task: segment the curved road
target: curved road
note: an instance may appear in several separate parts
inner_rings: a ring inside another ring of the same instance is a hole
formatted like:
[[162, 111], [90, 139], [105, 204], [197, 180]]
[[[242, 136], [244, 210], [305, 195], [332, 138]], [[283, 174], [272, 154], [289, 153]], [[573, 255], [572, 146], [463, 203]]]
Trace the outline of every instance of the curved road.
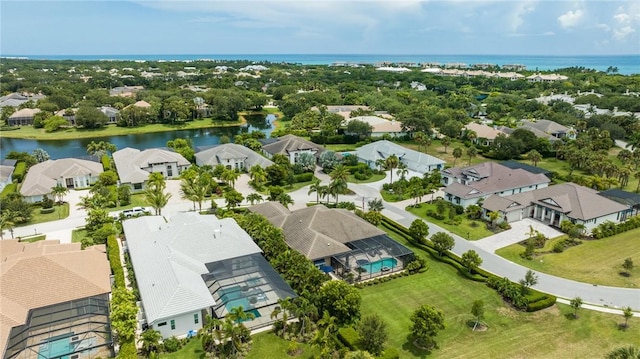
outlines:
[[[629, 306], [636, 311], [640, 309], [640, 289], [633, 289], [592, 285], [537, 272], [539, 283], [534, 287], [541, 291], [552, 294], [560, 298], [571, 299], [577, 297], [581, 297], [584, 303], [590, 304], [597, 307], [585, 306], [585, 309], [593, 309], [605, 311], [613, 310]], [[455, 240], [455, 245], [452, 251], [459, 255], [471, 249], [475, 250], [481, 257], [483, 261], [482, 268], [501, 277], [507, 277], [516, 282], [523, 278], [528, 268], [518, 265], [482, 248], [477, 242], [468, 241], [434, 224], [427, 222], [430, 228], [430, 233], [443, 232], [449, 233]], [[65, 198], [71, 205], [70, 216], [63, 220], [15, 228], [13, 233], [17, 237], [32, 235], [36, 233], [46, 233], [49, 239], [59, 239], [63, 242], [71, 242], [71, 231], [75, 228], [84, 226], [86, 212], [75, 207], [80, 196], [86, 195], [87, 191], [73, 191]], [[355, 195], [340, 196], [339, 201], [351, 201], [360, 206], [374, 198], [380, 198], [379, 189], [386, 180], [365, 184], [349, 184], [349, 188], [354, 191]], [[179, 181], [167, 181], [167, 188], [173, 195], [168, 205], [163, 210], [163, 215], [169, 217], [174, 213], [193, 210], [192, 203], [180, 199], [179, 188]], [[419, 218], [403, 210], [408, 202], [391, 203], [383, 201], [385, 207], [382, 214], [409, 228], [412, 221]], [[307, 202], [315, 201], [317, 195], [308, 193], [308, 186], [289, 194], [295, 202], [291, 207], [295, 209], [305, 207]], [[247, 184], [248, 176], [242, 175], [235, 188], [245, 196], [253, 191]], [[326, 185], [330, 180], [326, 174], [317, 171], [316, 175]], [[217, 200], [219, 206], [224, 206], [224, 200]], [[208, 203], [204, 203], [202, 207], [208, 207]]]

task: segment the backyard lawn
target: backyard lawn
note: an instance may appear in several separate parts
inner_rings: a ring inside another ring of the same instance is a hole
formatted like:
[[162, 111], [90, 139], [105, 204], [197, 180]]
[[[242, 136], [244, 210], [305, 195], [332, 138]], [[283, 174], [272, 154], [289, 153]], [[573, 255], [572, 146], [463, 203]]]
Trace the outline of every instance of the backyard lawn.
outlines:
[[[415, 208], [411, 206], [406, 208], [407, 211], [427, 221], [435, 224], [460, 236], [463, 238], [471, 240], [478, 240], [495, 234], [487, 228], [485, 222], [478, 220], [470, 220], [464, 215], [457, 215], [462, 218], [462, 222], [458, 225], [448, 224], [444, 223], [444, 220], [439, 220], [426, 215], [426, 211], [430, 209], [436, 212], [436, 205], [428, 203], [421, 203], [421, 208]], [[445, 211], [445, 218], [449, 218], [448, 217]]]
[[[548, 253], [539, 255], [530, 261], [519, 256], [525, 250], [522, 245], [516, 244], [497, 250], [497, 254], [511, 261], [538, 271], [578, 281], [602, 285], [636, 288], [640, 288], [640, 229], [636, 229], [603, 239], [582, 241], [580, 245], [568, 248], [563, 253]], [[622, 264], [624, 259], [630, 257], [634, 261], [635, 266], [629, 277], [619, 274], [623, 271]]]

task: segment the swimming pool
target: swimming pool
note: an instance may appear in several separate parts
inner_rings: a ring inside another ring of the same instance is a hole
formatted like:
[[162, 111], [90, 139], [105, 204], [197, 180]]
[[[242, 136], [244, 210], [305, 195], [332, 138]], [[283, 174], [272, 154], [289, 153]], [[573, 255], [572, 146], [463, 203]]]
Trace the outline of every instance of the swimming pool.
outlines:
[[372, 274], [386, 271], [394, 269], [398, 265], [397, 259], [393, 258], [386, 258], [367, 264], [361, 265], [361, 268], [367, 272]]

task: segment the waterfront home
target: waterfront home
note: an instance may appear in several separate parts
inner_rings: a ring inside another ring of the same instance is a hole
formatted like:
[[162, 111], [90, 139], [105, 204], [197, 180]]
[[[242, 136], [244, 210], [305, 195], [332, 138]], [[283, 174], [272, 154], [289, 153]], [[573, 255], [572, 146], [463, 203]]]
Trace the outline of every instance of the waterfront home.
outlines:
[[127, 147], [113, 153], [113, 158], [121, 183], [130, 186], [133, 191], [139, 191], [143, 189], [144, 185], [148, 178], [150, 173], [160, 173], [164, 178], [171, 179], [179, 177], [180, 173], [185, 170], [190, 166], [190, 162], [178, 153], [168, 150], [154, 148], [141, 151], [133, 148]]
[[100, 106], [102, 107], [98, 108], [102, 113], [106, 115], [108, 119], [107, 123], [110, 124], [116, 124], [119, 119], [119, 115], [120, 111], [115, 108], [108, 106]]
[[80, 243], [61, 243], [53, 240], [39, 241], [31, 243], [5, 239], [0, 242], [0, 350], [3, 354], [2, 358], [80, 358], [113, 357], [109, 298], [111, 290], [111, 272], [104, 245], [92, 246], [82, 250]]
[[445, 194], [444, 198], [451, 203], [465, 207], [469, 206], [487, 198], [492, 195], [504, 196], [531, 191], [549, 186], [550, 178], [541, 173], [535, 174], [522, 169], [512, 169], [498, 163], [492, 162], [485, 162], [480, 164], [462, 168], [449, 168], [441, 171], [442, 184], [446, 186], [443, 190]]
[[42, 110], [35, 108], [34, 109], [30, 108], [24, 108], [15, 112], [8, 117], [7, 122], [8, 126], [14, 126], [33, 125], [34, 116]]
[[241, 145], [229, 143], [212, 146], [209, 148], [201, 150], [195, 154], [196, 165], [201, 166], [208, 165], [215, 167], [220, 164], [224, 165], [227, 169], [234, 169], [240, 171], [245, 171], [256, 165], [265, 168], [274, 164], [273, 162], [250, 149]]
[[212, 215], [202, 215], [191, 212], [174, 215], [168, 222], [161, 216], [146, 216], [123, 221], [123, 229], [140, 293], [142, 308], [142, 329], [148, 328], [159, 331], [163, 338], [193, 336], [202, 328], [205, 317], [224, 318], [235, 308], [242, 306], [243, 310], [254, 315], [255, 319], [242, 323], [251, 329], [270, 326], [273, 322], [271, 314], [278, 305], [278, 300], [296, 296], [293, 291], [263, 257], [260, 249], [249, 236], [232, 218], [219, 219]]
[[347, 276], [351, 271], [355, 278], [366, 279], [390, 272], [402, 270], [407, 263], [413, 259], [413, 252], [388, 237], [385, 232], [349, 211], [345, 209], [330, 209], [321, 204], [291, 211], [278, 202], [267, 202], [249, 207], [250, 211], [264, 216], [275, 226], [283, 230], [286, 242], [289, 247], [297, 251], [313, 262], [317, 267], [326, 272], [332, 271], [341, 276]]
[[317, 159], [326, 150], [321, 146], [305, 139], [294, 135], [289, 134], [278, 138], [273, 141], [264, 141], [262, 148], [264, 153], [270, 158], [276, 154], [282, 154], [288, 157], [291, 164], [296, 164], [299, 156], [304, 153], [308, 153], [314, 155]]
[[595, 190], [572, 183], [564, 183], [503, 197], [496, 195], [489, 196], [482, 205], [484, 215], [491, 211], [500, 213], [498, 222], [511, 222], [518, 221], [524, 218], [532, 218], [554, 227], [559, 227], [562, 222], [567, 220], [575, 224], [583, 224], [587, 232], [607, 221], [617, 223], [624, 221], [632, 212], [631, 206], [622, 204], [609, 199], [601, 195]]
[[407, 166], [407, 169], [421, 174], [430, 173], [437, 170], [441, 170], [445, 167], [446, 162], [436, 157], [424, 153], [409, 149], [386, 140], [380, 140], [363, 146], [356, 149], [355, 154], [360, 162], [366, 163], [371, 169], [379, 169], [379, 163], [394, 154], [399, 160], [399, 162]]
[[60, 185], [70, 189], [87, 188], [98, 180], [100, 175], [103, 171], [103, 167], [101, 163], [87, 160], [72, 158], [65, 158], [54, 160], [48, 160], [30, 167], [24, 179], [20, 188], [20, 192], [24, 197], [27, 202], [33, 203], [42, 201], [45, 195], [52, 199], [51, 194], [52, 188]]

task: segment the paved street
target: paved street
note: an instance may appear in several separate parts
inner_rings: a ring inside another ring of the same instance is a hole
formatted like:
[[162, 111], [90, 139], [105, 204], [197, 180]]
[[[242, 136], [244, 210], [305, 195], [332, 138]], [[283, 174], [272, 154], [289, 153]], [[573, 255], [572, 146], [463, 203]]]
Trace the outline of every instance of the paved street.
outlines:
[[[494, 254], [495, 250], [527, 238], [529, 224], [549, 237], [560, 235], [557, 231], [533, 220], [525, 220], [512, 224], [512, 229], [478, 241], [468, 241], [452, 233], [456, 243], [453, 252], [459, 255], [471, 249], [475, 250], [483, 259], [482, 269], [515, 281], [522, 279], [528, 269], [504, 259]], [[578, 296], [588, 305], [584, 308], [605, 311], [614, 311], [618, 308], [630, 306], [636, 310], [640, 309], [640, 289], [633, 289], [599, 286], [574, 281], [553, 276], [538, 272], [539, 282], [534, 288], [569, 300]], [[14, 229], [15, 237], [32, 235], [36, 232], [47, 234], [47, 239], [58, 239], [64, 242], [70, 242], [72, 229], [84, 226], [86, 212], [75, 205], [81, 196], [87, 195], [89, 191], [73, 191], [64, 199], [70, 203], [70, 216], [62, 220]], [[389, 177], [381, 181], [364, 184], [349, 184], [349, 188], [356, 194], [340, 196], [338, 201], [350, 201], [360, 206], [375, 198], [381, 198], [379, 190]], [[172, 195], [168, 205], [164, 208], [162, 214], [169, 219], [175, 213], [194, 210], [192, 203], [181, 199], [178, 180], [169, 180], [166, 188]], [[394, 203], [383, 202], [384, 206], [383, 214], [407, 227], [417, 218], [403, 209], [414, 201], [412, 199]], [[309, 186], [290, 193], [294, 203], [291, 207], [292, 210], [305, 207], [307, 202], [315, 202], [316, 194], [308, 194]], [[236, 184], [236, 190], [246, 195], [254, 191], [248, 184], [249, 177], [243, 174]], [[326, 174], [317, 171], [316, 175], [324, 184], [328, 184], [330, 180]], [[445, 230], [429, 222], [430, 234]], [[225, 206], [224, 199], [217, 199], [216, 203], [221, 207]], [[202, 208], [208, 208], [211, 202], [204, 202]], [[440, 192], [434, 194], [434, 197], [441, 196]]]

